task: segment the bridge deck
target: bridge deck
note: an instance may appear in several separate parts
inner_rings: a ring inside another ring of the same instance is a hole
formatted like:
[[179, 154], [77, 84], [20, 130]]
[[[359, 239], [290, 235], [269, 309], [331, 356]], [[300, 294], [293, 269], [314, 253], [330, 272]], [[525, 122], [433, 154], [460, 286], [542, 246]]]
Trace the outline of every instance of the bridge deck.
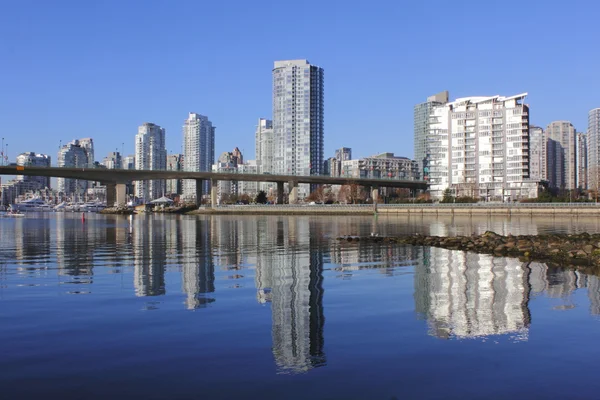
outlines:
[[196, 179], [238, 181], [271, 182], [293, 182], [305, 184], [332, 184], [337, 185], [356, 184], [364, 186], [405, 188], [414, 189], [427, 189], [427, 183], [423, 181], [390, 179], [349, 178], [345, 177], [313, 176], [301, 176], [258, 174], [201, 172], [171, 171], [135, 170], [80, 168], [36, 167], [6, 166], [0, 166], [0, 175], [20, 175], [54, 177], [77, 179], [81, 179], [106, 183], [127, 183], [132, 181], [162, 179]]

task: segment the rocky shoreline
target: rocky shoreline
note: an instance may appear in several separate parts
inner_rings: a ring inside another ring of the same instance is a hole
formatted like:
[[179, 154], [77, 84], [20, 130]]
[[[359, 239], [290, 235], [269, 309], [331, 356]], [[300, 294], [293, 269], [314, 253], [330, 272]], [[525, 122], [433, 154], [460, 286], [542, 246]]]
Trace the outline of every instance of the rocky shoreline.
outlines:
[[108, 207], [98, 212], [100, 214], [105, 214], [124, 215], [130, 215], [134, 214], [134, 210], [126, 207]]
[[453, 250], [472, 251], [472, 252], [519, 258], [525, 261], [538, 261], [550, 263], [562, 266], [575, 266], [600, 272], [600, 234], [583, 233], [579, 234], [555, 234], [503, 236], [491, 231], [487, 231], [480, 235], [447, 237], [422, 235], [418, 234], [392, 237], [366, 236], [367, 237], [349, 236], [338, 237], [338, 240], [343, 240], [351, 242], [358, 241], [406, 244], [416, 246], [427, 246], [438, 247]]

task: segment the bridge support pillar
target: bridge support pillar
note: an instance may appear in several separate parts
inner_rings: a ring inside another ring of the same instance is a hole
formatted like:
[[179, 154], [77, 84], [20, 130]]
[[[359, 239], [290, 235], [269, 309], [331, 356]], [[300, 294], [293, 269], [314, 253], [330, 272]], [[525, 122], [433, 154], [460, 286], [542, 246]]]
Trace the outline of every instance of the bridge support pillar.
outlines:
[[276, 202], [278, 205], [283, 204], [284, 198], [284, 183], [282, 182], [277, 182], [277, 198]]
[[371, 187], [371, 196], [373, 203], [374, 212], [377, 212], [377, 204], [379, 200], [379, 187]]
[[[127, 200], [126, 191], [127, 185], [122, 183], [120, 183], [115, 185], [116, 187], [115, 195], [116, 201], [116, 205], [119, 206], [126, 206], [127, 204]], [[108, 203], [107, 201], [107, 205], [108, 207]]]
[[291, 204], [297, 204], [298, 202], [298, 183], [293, 181], [288, 182], [289, 190], [289, 197], [288, 203]]
[[106, 201], [107, 207], [112, 207], [115, 205], [117, 196], [116, 191], [116, 187], [117, 185], [113, 183], [107, 183], [106, 186]]
[[202, 203], [203, 186], [204, 180], [202, 179], [196, 179], [195, 182], [196, 182], [195, 195], [195, 201], [196, 207], [200, 207]]
[[211, 179], [211, 207], [213, 208], [217, 207], [218, 187], [218, 180], [216, 179]]

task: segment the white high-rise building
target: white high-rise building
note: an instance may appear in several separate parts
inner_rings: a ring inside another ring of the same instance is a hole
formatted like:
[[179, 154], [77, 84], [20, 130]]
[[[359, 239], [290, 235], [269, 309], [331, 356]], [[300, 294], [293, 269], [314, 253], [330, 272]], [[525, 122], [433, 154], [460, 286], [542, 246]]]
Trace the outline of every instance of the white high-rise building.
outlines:
[[533, 125], [529, 127], [530, 145], [530, 178], [533, 180], [546, 180], [546, 139], [544, 130], [540, 127], [534, 126]]
[[588, 187], [594, 191], [600, 188], [600, 108], [596, 108], [589, 111], [588, 116], [587, 144], [588, 158], [587, 156], [588, 168]]
[[79, 145], [83, 148], [85, 149], [88, 159], [88, 167], [90, 168], [94, 168], [95, 159], [93, 139], [91, 138], [82, 138], [84, 139], [79, 139]]
[[440, 106], [448, 102], [449, 98], [449, 91], [443, 91], [427, 98], [426, 102], [415, 105], [414, 110], [414, 153], [415, 159], [418, 163], [419, 173], [424, 179], [428, 179], [428, 175], [424, 169], [428, 165], [424, 165], [426, 159], [430, 152], [429, 151], [428, 139], [430, 128], [430, 115], [434, 107]]
[[[165, 129], [152, 123], [144, 123], [138, 129], [135, 146], [135, 169], [140, 170], [166, 170], [166, 162], [167, 154], [165, 144]], [[146, 180], [135, 182], [135, 195], [137, 198], [147, 202], [160, 197], [164, 195], [166, 190], [165, 180]]]
[[[238, 181], [238, 196], [243, 194], [248, 195], [251, 199], [255, 199], [258, 193], [259, 189], [259, 183], [250, 181]], [[258, 168], [256, 160], [248, 160], [243, 164], [238, 164], [237, 169], [238, 173], [253, 174], [258, 173]]]
[[[23, 153], [17, 156], [16, 160], [16, 164], [20, 166], [43, 167], [51, 167], [51, 158], [49, 155], [41, 154], [37, 154], [33, 152], [26, 152], [28, 153]], [[16, 176], [16, 180], [23, 181], [34, 182], [38, 184], [40, 188], [50, 188], [50, 177], [42, 177], [26, 176], [20, 175], [22, 176]]]
[[[275, 61], [273, 72], [273, 173], [284, 175], [319, 175], [323, 173], [324, 143], [324, 72], [322, 68], [312, 65], [306, 60]], [[299, 185], [298, 193], [300, 198], [308, 195], [310, 190], [309, 185]]]
[[427, 142], [430, 160], [429, 169], [430, 192], [433, 199], [441, 199], [445, 190], [449, 189], [458, 196], [471, 196], [489, 200], [500, 200], [504, 201], [537, 196], [537, 183], [529, 178], [529, 107], [522, 103], [527, 93], [512, 96], [471, 97], [461, 98], [449, 103], [432, 107], [428, 125], [429, 131]]
[[577, 188], [579, 189], [588, 190], [588, 163], [587, 134], [582, 132], [576, 132], [576, 175]]
[[[255, 138], [256, 169], [259, 174], [273, 174], [273, 124], [271, 120], [260, 118], [256, 127]], [[260, 190], [267, 192], [273, 187], [273, 182], [261, 182], [258, 186]]]
[[273, 173], [273, 125], [271, 120], [260, 118], [257, 127], [256, 125], [255, 140], [256, 161], [259, 173]]
[[562, 189], [573, 189], [577, 188], [576, 166], [576, 150], [577, 146], [576, 139], [576, 131], [572, 124], [568, 121], [554, 121], [548, 125], [545, 132], [547, 140], [547, 176], [550, 186]]
[[[58, 167], [77, 168], [90, 168], [90, 157], [87, 151], [88, 147], [83, 147], [80, 140], [75, 140], [63, 146], [62, 146], [58, 153]], [[57, 180], [58, 192], [68, 196], [79, 197], [77, 198], [82, 199], [88, 187], [88, 181], [75, 179], [63, 178], [58, 178]], [[91, 139], [87, 139], [87, 144], [91, 143]]]
[[[211, 171], [215, 158], [214, 154], [215, 128], [210, 120], [205, 116], [195, 113], [190, 112], [183, 126], [183, 142], [184, 147], [183, 152], [183, 170], [191, 172]], [[183, 184], [183, 197], [188, 200], [195, 199], [196, 195], [196, 180], [186, 179]], [[210, 182], [206, 179], [203, 183], [203, 193], [207, 193], [210, 188]]]

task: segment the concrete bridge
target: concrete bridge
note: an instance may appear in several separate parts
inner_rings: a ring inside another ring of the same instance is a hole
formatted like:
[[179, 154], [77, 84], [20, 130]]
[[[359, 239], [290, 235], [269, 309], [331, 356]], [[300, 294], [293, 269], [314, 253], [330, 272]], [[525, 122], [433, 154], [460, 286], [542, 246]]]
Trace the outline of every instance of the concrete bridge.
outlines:
[[388, 179], [355, 178], [322, 176], [317, 175], [309, 176], [276, 175], [268, 174], [253, 174], [202, 172], [109, 169], [95, 168], [69, 168], [14, 166], [0, 166], [0, 175], [19, 175], [53, 177], [97, 181], [107, 186], [107, 205], [126, 203], [125, 185], [130, 182], [144, 180], [185, 179], [196, 179], [196, 202], [199, 207], [202, 196], [202, 184], [204, 180], [211, 180], [211, 203], [213, 207], [217, 202], [217, 184], [219, 180], [234, 181], [273, 182], [277, 183], [277, 204], [283, 204], [284, 183], [288, 183], [289, 195], [289, 203], [293, 204], [298, 202], [298, 184], [317, 184], [346, 185], [355, 184], [371, 188], [373, 200], [377, 200], [379, 187], [406, 188], [413, 190], [427, 189], [427, 183], [423, 181]]

